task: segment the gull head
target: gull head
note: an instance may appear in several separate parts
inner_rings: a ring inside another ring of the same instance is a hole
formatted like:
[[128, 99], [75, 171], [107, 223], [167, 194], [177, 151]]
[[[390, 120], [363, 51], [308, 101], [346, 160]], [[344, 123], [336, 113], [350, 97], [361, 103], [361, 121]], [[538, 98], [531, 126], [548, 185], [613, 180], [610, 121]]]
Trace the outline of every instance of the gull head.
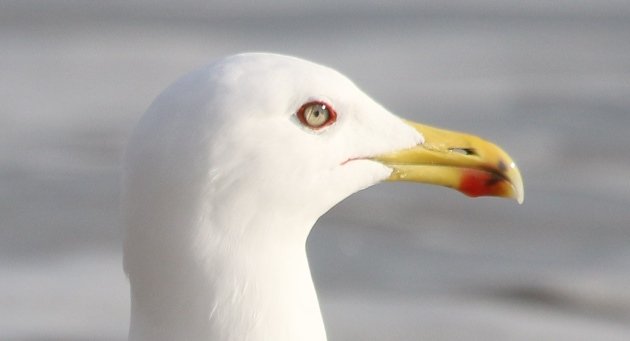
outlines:
[[[289, 212], [313, 220], [340, 201], [355, 192], [384, 180], [416, 181], [452, 187], [472, 196], [490, 195], [512, 197], [522, 202], [522, 180], [514, 163], [506, 153], [494, 145], [474, 136], [442, 130], [403, 120], [390, 112], [363, 92], [350, 80], [335, 70], [297, 58], [273, 54], [249, 53], [229, 57], [187, 75], [166, 90], [153, 104], [137, 129], [131, 144], [127, 163], [130, 167], [151, 165], [139, 171], [145, 176], [154, 172], [164, 177], [161, 185], [176, 185], [197, 193], [196, 200], [203, 203], [202, 196], [237, 200], [235, 210], [250, 211], [269, 206], [271, 215]], [[237, 193], [247, 194], [236, 198]]]
[[[453, 188], [471, 196], [501, 196], [523, 201], [522, 179], [512, 159], [496, 145], [474, 136], [435, 128], [405, 120], [390, 112], [359, 89], [353, 82], [333, 69], [293, 57], [258, 52], [231, 56], [192, 72], [177, 81], [158, 96], [141, 120], [131, 137], [126, 155], [124, 208], [127, 227], [125, 247], [125, 267], [132, 285], [132, 335], [148, 337], [158, 324], [175, 338], [262, 339], [312, 339], [304, 335], [323, 336], [314, 290], [308, 294], [294, 288], [312, 285], [304, 251], [304, 243], [315, 221], [330, 208], [353, 193], [382, 181], [405, 181], [435, 184]], [[288, 301], [266, 302], [275, 295], [286, 296]], [[294, 320], [305, 312], [312, 324]], [[278, 318], [283, 324], [273, 326]]]

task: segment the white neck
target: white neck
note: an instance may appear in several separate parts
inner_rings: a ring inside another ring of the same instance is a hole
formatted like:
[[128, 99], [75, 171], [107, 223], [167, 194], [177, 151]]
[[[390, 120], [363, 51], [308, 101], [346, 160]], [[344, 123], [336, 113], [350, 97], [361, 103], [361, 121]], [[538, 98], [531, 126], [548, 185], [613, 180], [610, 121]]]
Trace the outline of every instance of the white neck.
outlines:
[[[125, 260], [132, 288], [132, 314], [129, 340], [240, 340], [257, 341], [270, 340], [281, 341], [285, 340], [324, 341], [326, 336], [305, 252], [305, 241], [311, 226], [291, 226], [292, 233], [286, 233], [287, 221], [275, 222], [275, 216], [244, 217], [241, 213], [240, 219], [219, 216], [187, 233], [166, 226], [134, 239], [133, 230], [128, 237]], [[219, 227], [222, 217], [232, 221], [265, 223], [254, 228], [247, 226], [225, 228]], [[129, 248], [131, 241], [135, 249]], [[163, 221], [154, 224], [164, 225]]]

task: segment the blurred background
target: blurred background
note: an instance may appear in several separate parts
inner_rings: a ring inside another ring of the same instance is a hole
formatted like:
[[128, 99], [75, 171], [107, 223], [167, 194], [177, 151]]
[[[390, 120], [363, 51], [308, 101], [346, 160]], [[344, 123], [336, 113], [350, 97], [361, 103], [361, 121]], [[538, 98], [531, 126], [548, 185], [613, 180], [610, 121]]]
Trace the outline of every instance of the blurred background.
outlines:
[[613, 0], [445, 1], [276, 1], [238, 5], [230, 1], [215, 3], [198, 0], [168, 1], [6, 1], [0, 1], [0, 340], [125, 340], [129, 316], [128, 285], [121, 266], [122, 229], [119, 218], [120, 162], [128, 134], [151, 101], [178, 76], [225, 55], [246, 51], [269, 51], [304, 57], [340, 70], [386, 107], [401, 116], [434, 125], [477, 133], [503, 146], [518, 161], [525, 180], [525, 205], [496, 199], [471, 199], [439, 187], [385, 183], [351, 196], [320, 219], [307, 245], [330, 340], [630, 340], [630, 15], [630, 2]]

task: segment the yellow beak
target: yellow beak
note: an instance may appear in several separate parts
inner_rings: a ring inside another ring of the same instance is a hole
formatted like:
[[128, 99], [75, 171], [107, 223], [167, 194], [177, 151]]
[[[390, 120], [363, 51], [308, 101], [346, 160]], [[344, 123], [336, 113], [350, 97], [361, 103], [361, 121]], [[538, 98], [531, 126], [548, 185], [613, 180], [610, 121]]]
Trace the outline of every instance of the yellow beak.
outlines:
[[515, 199], [519, 203], [523, 203], [524, 195], [522, 178], [519, 171], [511, 157], [499, 147], [476, 136], [434, 128], [413, 122], [405, 121], [424, 136], [424, 143], [412, 148], [376, 156], [371, 159], [380, 162], [393, 169], [388, 181], [409, 181], [440, 185], [456, 189], [471, 197], [486, 196], [495, 196]]

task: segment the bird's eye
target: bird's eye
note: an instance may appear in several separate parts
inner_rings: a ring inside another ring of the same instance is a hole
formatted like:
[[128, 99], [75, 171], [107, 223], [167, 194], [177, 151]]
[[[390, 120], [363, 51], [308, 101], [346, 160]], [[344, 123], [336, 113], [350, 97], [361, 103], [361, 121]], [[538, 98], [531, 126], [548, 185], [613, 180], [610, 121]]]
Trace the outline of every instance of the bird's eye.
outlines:
[[331, 106], [323, 102], [319, 101], [313, 101], [305, 104], [298, 110], [297, 115], [301, 123], [313, 129], [319, 129], [323, 127], [331, 124], [335, 122], [336, 118], [336, 113]]

